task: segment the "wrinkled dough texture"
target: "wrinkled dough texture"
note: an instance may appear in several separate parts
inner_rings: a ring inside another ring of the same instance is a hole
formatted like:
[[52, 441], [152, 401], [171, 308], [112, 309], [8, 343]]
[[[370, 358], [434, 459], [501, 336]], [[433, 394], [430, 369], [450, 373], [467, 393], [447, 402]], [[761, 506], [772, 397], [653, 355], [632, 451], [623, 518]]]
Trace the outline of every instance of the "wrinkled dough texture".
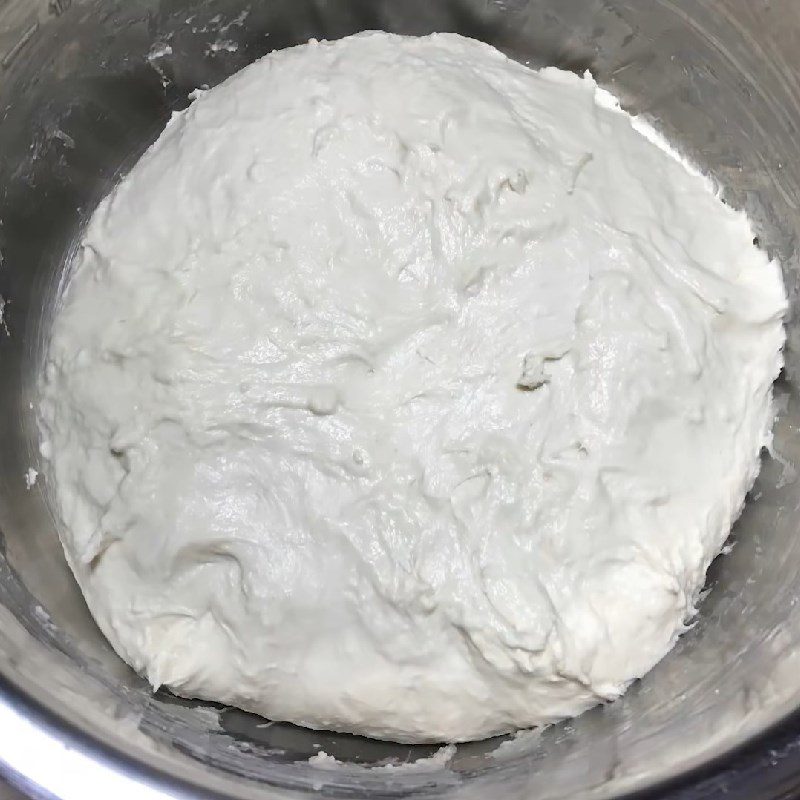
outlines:
[[707, 567], [726, 539], [756, 473], [772, 422], [771, 385], [780, 368], [785, 297], [778, 267], [753, 246], [749, 221], [715, 197], [711, 184], [654, 141], [591, 80], [553, 69], [532, 72], [484, 44], [449, 34], [414, 39], [374, 33], [272, 53], [204, 94], [179, 114], [90, 219], [56, 320], [41, 386], [43, 445], [67, 555], [96, 620], [121, 656], [152, 682], [186, 696], [218, 700], [280, 720], [403, 741], [466, 740], [563, 719], [620, 694], [668, 652], [692, 615]]

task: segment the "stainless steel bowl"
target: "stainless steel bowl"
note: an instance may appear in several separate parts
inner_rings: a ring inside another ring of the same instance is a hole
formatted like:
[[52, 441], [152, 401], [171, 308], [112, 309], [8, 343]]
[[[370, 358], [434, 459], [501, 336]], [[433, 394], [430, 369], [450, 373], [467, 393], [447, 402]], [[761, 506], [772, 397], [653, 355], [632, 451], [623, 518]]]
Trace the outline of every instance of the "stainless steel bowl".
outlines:
[[[800, 328], [796, 319], [800, 214], [800, 2], [791, 0], [201, 0], [0, 0], [0, 294], [5, 302], [0, 354], [0, 771], [27, 790], [45, 796], [277, 798], [453, 798], [543, 800], [637, 796], [683, 798], [783, 798], [800, 785], [800, 486], [795, 464], [800, 453]], [[620, 701], [563, 725], [501, 745], [499, 740], [460, 746], [450, 764], [432, 768], [373, 769], [386, 758], [415, 762], [435, 748], [398, 746], [271, 723], [232, 709], [182, 701], [162, 692], [155, 695], [114, 654], [95, 627], [63, 559], [41, 481], [26, 489], [26, 470], [40, 466], [31, 404], [35, 377], [60, 272], [82, 223], [122, 170], [156, 137], [173, 109], [184, 107], [193, 88], [217, 82], [268, 51], [314, 38], [335, 38], [367, 27], [412, 34], [448, 29], [491, 42], [522, 62], [591, 71], [633, 111], [649, 115], [676, 145], [718, 179], [727, 201], [750, 212], [762, 246], [782, 259], [793, 308], [785, 373], [778, 385], [779, 416], [773, 454], [765, 453], [761, 477], [734, 532], [734, 549], [714, 564], [698, 623], [659, 666]], [[328, 770], [307, 762], [320, 748], [345, 764]]]

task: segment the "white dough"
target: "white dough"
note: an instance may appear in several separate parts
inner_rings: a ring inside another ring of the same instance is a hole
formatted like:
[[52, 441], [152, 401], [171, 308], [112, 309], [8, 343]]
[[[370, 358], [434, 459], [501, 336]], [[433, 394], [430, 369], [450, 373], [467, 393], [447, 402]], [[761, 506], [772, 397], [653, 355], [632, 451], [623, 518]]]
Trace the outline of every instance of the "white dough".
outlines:
[[753, 482], [772, 423], [771, 385], [780, 368], [785, 294], [777, 265], [755, 248], [747, 219], [718, 200], [709, 183], [651, 140], [591, 80], [557, 70], [529, 71], [487, 45], [447, 33], [415, 39], [372, 33], [276, 52], [243, 70], [174, 116], [157, 142], [95, 212], [84, 235], [54, 329], [40, 394], [44, 443], [66, 554], [98, 623], [120, 655], [154, 684], [301, 724], [404, 741], [461, 741], [557, 720], [619, 695], [667, 653], [691, 616], [710, 561], [719, 552]]

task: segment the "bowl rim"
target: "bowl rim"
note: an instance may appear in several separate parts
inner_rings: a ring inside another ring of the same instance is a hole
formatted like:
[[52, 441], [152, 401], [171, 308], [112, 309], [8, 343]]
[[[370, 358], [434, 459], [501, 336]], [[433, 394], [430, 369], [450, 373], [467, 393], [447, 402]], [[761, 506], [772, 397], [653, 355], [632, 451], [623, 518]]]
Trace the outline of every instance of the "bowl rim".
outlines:
[[[176, 775], [100, 739], [30, 695], [0, 672], [0, 724], [9, 742], [24, 735], [25, 747], [36, 754], [35, 763], [44, 765], [42, 770], [30, 769], [30, 761], [23, 765], [9, 758], [8, 752], [0, 752], [0, 777], [30, 797], [51, 800], [71, 800], [78, 797], [74, 787], [53, 780], [43, 781], [40, 774], [51, 771], [66, 752], [73, 767], [81, 769], [80, 781], [83, 786], [102, 783], [115, 800], [229, 800], [235, 796], [201, 784], [188, 777]], [[783, 718], [756, 735], [699, 765], [691, 767], [682, 774], [660, 780], [651, 786], [623, 791], [614, 800], [709, 800], [723, 796], [728, 800], [772, 800], [800, 796], [800, 710], [792, 710]], [[244, 779], [266, 800], [281, 800], [308, 796], [307, 792], [271, 784], [258, 784]], [[334, 789], [320, 796], [338, 797], [339, 793]]]

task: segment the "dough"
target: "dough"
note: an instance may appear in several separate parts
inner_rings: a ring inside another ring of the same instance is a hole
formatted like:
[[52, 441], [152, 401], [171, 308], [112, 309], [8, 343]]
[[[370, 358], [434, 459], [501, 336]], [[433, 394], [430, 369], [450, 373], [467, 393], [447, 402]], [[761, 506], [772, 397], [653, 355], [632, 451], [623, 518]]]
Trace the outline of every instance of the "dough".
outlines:
[[170, 121], [160, 138], [96, 211], [86, 229], [52, 333], [41, 389], [43, 443], [66, 553], [98, 624], [119, 654], [154, 685], [308, 726], [411, 742], [468, 740], [561, 719], [618, 696], [667, 653], [692, 617], [707, 567], [723, 545], [755, 476], [773, 418], [770, 387], [781, 366], [785, 297], [778, 267], [753, 246], [750, 224], [592, 81], [553, 69], [532, 72], [484, 44], [447, 33], [412, 39], [373, 33], [274, 52], [206, 93]]

